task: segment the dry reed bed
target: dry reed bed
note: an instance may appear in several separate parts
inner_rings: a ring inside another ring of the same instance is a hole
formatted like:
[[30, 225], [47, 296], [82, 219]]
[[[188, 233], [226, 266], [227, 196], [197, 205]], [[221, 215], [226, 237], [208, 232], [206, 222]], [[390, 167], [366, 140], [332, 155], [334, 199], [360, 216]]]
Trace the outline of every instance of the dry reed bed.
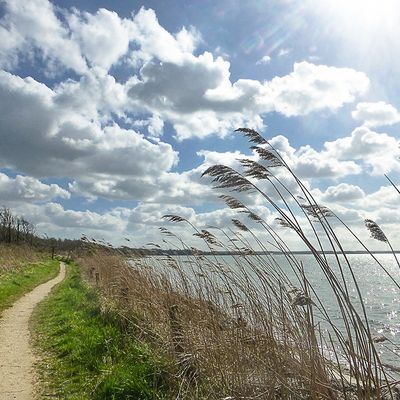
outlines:
[[[195, 394], [201, 398], [277, 398], [306, 398], [308, 393], [319, 393], [321, 397], [332, 398], [330, 384], [332, 378], [317, 348], [313, 330], [308, 328], [312, 321], [295, 307], [290, 307], [290, 296], [282, 290], [280, 304], [274, 304], [271, 299], [261, 298], [247, 281], [244, 288], [240, 286], [238, 273], [232, 280], [231, 274], [223, 274], [220, 283], [202, 282], [207, 273], [202, 267], [202, 275], [184, 274], [184, 269], [177, 260], [169, 259], [167, 269], [162, 268], [157, 258], [153, 267], [149, 267], [148, 260], [144, 263], [140, 259], [128, 264], [119, 258], [100, 254], [81, 261], [87, 276], [96, 281], [103, 294], [103, 312], [116, 314], [129, 325], [135, 327], [135, 332], [175, 362], [175, 370], [180, 379], [180, 398], [191, 398]], [[248, 295], [246, 300], [240, 294], [244, 289]]]
[[[368, 393], [368, 382], [359, 359], [353, 366], [360, 371], [353, 371], [353, 375], [358, 374], [359, 387], [341, 383], [340, 370], [342, 366], [326, 359], [321, 349], [329, 345], [315, 322], [313, 308], [319, 306], [311, 303], [307, 294], [289, 285], [283, 285], [279, 277], [271, 282], [271, 274], [258, 270], [257, 282], [249, 271], [250, 261], [256, 269], [252, 256], [235, 256], [230, 260], [246, 269], [233, 268], [229, 271], [218, 262], [198, 256], [188, 257], [160, 257], [140, 259], [128, 262], [122, 258], [100, 253], [81, 260], [86, 276], [98, 285], [103, 295], [103, 313], [118, 316], [121, 323], [134, 330], [134, 334], [151, 344], [169, 358], [174, 365], [175, 376], [181, 383], [178, 398], [230, 398], [237, 399], [268, 398], [377, 398], [374, 382], [370, 383], [372, 390]], [[337, 351], [343, 359], [350, 343], [338, 332], [344, 348]], [[346, 354], [350, 360], [356, 359], [356, 354]], [[342, 376], [343, 381], [348, 379], [347, 371]]]
[[[395, 398], [398, 394], [388, 373], [382, 366], [368, 322], [368, 317], [356, 276], [337, 231], [337, 226], [346, 231], [358, 246], [368, 252], [382, 270], [389, 275], [396, 288], [400, 285], [348, 225], [330, 210], [319, 204], [276, 149], [256, 132], [249, 129], [239, 129], [252, 142], [255, 158], [240, 160], [241, 171], [222, 165], [211, 166], [202, 174], [210, 177], [216, 189], [236, 192], [237, 196], [224, 194], [220, 196], [230, 208], [238, 212], [238, 219], [231, 220], [234, 227], [198, 229], [189, 221], [177, 215], [164, 216], [168, 221], [187, 225], [207, 250], [231, 252], [229, 259], [223, 265], [216, 256], [203, 257], [200, 252], [189, 247], [169, 229], [160, 228], [167, 247], [193, 251], [191, 256], [138, 258], [129, 263], [119, 257], [98, 253], [80, 261], [88, 278], [98, 285], [104, 295], [103, 312], [115, 314], [145, 340], [151, 343], [173, 361], [180, 384], [176, 398], [239, 399], [372, 399]], [[292, 252], [282, 236], [282, 228], [289, 230], [312, 255], [332, 293], [332, 300], [340, 309], [341, 330], [320, 299], [317, 287], [311, 285], [301, 263]], [[254, 194], [262, 198], [268, 210], [278, 216], [273, 223], [253, 211], [245, 202]], [[372, 237], [388, 246], [397, 262], [397, 257], [387, 237], [374, 221], [366, 220], [365, 224]], [[295, 278], [290, 279], [271, 251], [281, 251]], [[321, 329], [320, 322], [329, 327], [328, 331]], [[356, 297], [349, 295], [352, 288], [356, 289]], [[262, 257], [255, 250], [264, 252]]]

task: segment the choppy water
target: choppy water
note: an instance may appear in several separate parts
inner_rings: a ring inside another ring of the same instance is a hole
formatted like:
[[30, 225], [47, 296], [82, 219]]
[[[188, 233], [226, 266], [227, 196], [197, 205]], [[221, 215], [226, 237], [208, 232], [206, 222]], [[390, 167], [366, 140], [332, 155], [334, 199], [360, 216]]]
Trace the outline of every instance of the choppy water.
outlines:
[[[384, 335], [389, 340], [377, 346], [384, 362], [400, 367], [400, 291], [385, 271], [368, 254], [350, 254], [348, 258], [358, 283], [366, 310], [370, 327], [372, 334], [377, 336]], [[316, 290], [322, 302], [337, 325], [341, 328], [341, 320], [339, 308], [332, 295], [332, 291], [322, 271], [318, 266], [312, 255], [296, 255], [297, 259], [302, 262], [307, 277], [311, 284]], [[400, 270], [392, 254], [376, 254], [375, 256], [396, 281], [400, 284]], [[344, 267], [344, 273], [349, 289], [350, 296], [357, 304], [358, 298], [357, 291], [348, 268]], [[283, 256], [278, 255], [276, 258], [292, 278], [293, 277]], [[339, 277], [339, 272], [333, 255], [327, 255], [328, 261]], [[362, 307], [357, 307], [359, 311]]]

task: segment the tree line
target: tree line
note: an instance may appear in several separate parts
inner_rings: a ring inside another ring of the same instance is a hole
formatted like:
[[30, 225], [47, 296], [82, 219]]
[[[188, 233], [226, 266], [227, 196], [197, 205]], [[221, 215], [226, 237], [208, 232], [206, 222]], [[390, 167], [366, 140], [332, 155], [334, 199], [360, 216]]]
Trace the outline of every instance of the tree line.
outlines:
[[57, 239], [46, 235], [42, 236], [39, 236], [34, 224], [22, 217], [17, 215], [9, 208], [3, 206], [0, 210], [0, 243], [15, 244], [27, 244], [36, 248], [49, 251], [53, 253], [60, 251], [65, 252], [70, 252], [82, 247], [82, 241], [78, 239]]
[[16, 215], [8, 208], [3, 206], [0, 210], [0, 242], [7, 243], [27, 243], [32, 244], [36, 237], [35, 226], [24, 218]]

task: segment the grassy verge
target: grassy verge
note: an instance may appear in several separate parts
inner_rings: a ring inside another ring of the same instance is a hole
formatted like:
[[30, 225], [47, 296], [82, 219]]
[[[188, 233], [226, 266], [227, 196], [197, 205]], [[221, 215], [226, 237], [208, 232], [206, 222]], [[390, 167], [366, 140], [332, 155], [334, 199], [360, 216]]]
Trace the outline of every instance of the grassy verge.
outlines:
[[12, 270], [12, 271], [0, 273], [0, 311], [8, 307], [16, 300], [24, 294], [28, 292], [38, 285], [56, 276], [59, 269], [59, 262], [56, 260], [50, 260], [46, 261], [28, 264]]
[[160, 359], [153, 355], [149, 348], [135, 340], [133, 335], [128, 333], [113, 319], [102, 315], [97, 294], [95, 290], [87, 286], [81, 281], [78, 268], [72, 264], [68, 267], [67, 277], [58, 287], [53, 294], [40, 304], [36, 310], [32, 321], [36, 336], [35, 340], [38, 348], [45, 355], [40, 368], [45, 385], [42, 396], [48, 398], [77, 399], [108, 399], [112, 400], [125, 399], [164, 399], [160, 389], [163, 383], [162, 365]]
[[41, 251], [25, 244], [15, 245], [17, 244], [10, 244], [0, 243], [0, 275], [12, 271], [30, 263], [45, 261], [49, 258], [49, 254], [45, 252]]

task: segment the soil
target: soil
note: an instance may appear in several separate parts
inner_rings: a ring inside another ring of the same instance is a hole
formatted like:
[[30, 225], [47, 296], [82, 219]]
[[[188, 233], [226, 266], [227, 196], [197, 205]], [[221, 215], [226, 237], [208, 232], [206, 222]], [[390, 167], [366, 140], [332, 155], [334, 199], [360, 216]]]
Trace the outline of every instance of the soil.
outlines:
[[34, 367], [37, 360], [31, 345], [30, 334], [29, 321], [35, 306], [48, 295], [53, 287], [64, 279], [65, 275], [65, 264], [60, 262], [60, 271], [57, 277], [45, 283], [38, 286], [34, 289], [15, 302], [13, 306], [5, 310], [2, 314], [0, 320], [0, 400], [32, 400], [35, 396], [35, 386], [37, 383]]

